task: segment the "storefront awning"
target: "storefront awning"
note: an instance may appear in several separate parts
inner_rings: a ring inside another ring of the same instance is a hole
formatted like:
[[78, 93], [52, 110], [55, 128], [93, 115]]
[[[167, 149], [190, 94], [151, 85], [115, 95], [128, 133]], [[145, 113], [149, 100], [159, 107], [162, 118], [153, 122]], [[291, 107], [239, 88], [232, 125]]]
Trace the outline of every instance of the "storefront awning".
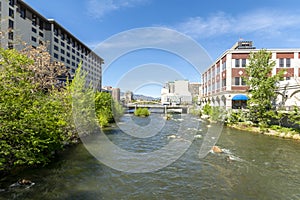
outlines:
[[240, 95], [236, 95], [231, 99], [234, 100], [249, 100], [249, 97], [245, 95], [241, 94]]

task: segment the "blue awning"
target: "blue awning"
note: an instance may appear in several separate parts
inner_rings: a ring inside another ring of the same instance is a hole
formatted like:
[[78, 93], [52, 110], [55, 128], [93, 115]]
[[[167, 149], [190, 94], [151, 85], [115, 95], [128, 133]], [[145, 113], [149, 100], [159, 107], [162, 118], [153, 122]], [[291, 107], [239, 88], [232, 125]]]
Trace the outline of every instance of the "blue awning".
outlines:
[[241, 94], [240, 95], [236, 95], [231, 99], [234, 100], [249, 100], [249, 97], [245, 95]]

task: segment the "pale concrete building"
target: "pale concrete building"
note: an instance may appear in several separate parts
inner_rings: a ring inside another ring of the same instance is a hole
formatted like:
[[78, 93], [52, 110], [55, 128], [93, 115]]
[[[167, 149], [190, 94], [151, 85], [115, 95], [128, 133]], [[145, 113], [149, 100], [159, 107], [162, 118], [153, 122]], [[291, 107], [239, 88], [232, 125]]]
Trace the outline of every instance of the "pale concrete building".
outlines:
[[120, 102], [120, 88], [112, 88], [112, 97], [114, 101], [119, 102]]
[[177, 80], [170, 82], [166, 83], [164, 87], [161, 91], [161, 103], [164, 104], [191, 104], [192, 102], [192, 95], [190, 91], [189, 90], [189, 82], [186, 80]]
[[74, 74], [80, 62], [82, 62], [82, 69], [88, 72], [87, 79], [88, 84], [92, 84], [95, 89], [101, 90], [102, 78], [102, 69], [103, 59], [94, 52], [87, 46], [73, 35], [61, 25], [56, 22], [55, 20], [46, 18], [36, 11], [23, 1], [19, 0], [0, 0], [0, 8], [1, 24], [0, 28], [1, 32], [1, 39], [0, 43], [2, 48], [14, 48], [19, 49], [23, 48], [25, 43], [34, 47], [38, 46], [40, 44], [47, 44], [47, 47], [53, 61], [61, 61], [69, 70], [70, 74]]

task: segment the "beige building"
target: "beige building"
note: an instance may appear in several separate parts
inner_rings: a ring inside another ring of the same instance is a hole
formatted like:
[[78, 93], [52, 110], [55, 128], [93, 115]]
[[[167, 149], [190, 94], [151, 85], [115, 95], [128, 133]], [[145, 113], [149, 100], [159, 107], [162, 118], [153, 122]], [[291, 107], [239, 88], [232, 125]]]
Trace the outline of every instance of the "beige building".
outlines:
[[26, 43], [28, 45], [35, 47], [43, 43], [48, 45], [47, 47], [52, 59], [64, 63], [69, 70], [71, 74], [74, 74], [80, 62], [82, 62], [82, 69], [88, 72], [87, 78], [87, 82], [92, 84], [94, 88], [101, 90], [102, 78], [102, 69], [103, 59], [99, 56], [62, 26], [53, 19], [47, 19], [36, 11], [23, 1], [19, 0], [0, 0], [1, 30], [1, 39], [0, 43], [3, 48], [12, 48], [21, 49], [23, 45], [21, 41]]

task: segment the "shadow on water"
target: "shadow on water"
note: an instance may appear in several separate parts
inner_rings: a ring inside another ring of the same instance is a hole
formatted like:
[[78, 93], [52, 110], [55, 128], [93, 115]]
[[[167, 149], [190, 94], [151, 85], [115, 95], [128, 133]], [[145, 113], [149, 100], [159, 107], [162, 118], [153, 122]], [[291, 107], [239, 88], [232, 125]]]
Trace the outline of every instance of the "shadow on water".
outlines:
[[[174, 163], [160, 170], [154, 172], [130, 174], [114, 170], [102, 164], [93, 157], [89, 153], [82, 144], [72, 147], [59, 156], [55, 162], [41, 169], [29, 169], [17, 174], [3, 178], [0, 183], [0, 188], [6, 189], [0, 193], [0, 199], [52, 199], [152, 199], [300, 199], [300, 142], [287, 140], [225, 128], [224, 128], [217, 144], [225, 153], [209, 153], [205, 159], [199, 159], [198, 155], [203, 139], [195, 139], [189, 149]], [[135, 138], [123, 133], [116, 127], [109, 128], [104, 131], [112, 142], [129, 151], [144, 152], [160, 148], [171, 140], [168, 136], [173, 135], [178, 131], [178, 123], [183, 120], [174, 118], [164, 126], [165, 130], [150, 138]], [[14, 183], [20, 178], [24, 178], [34, 181], [35, 185], [28, 189], [20, 188], [12, 188], [8, 186]], [[199, 129], [196, 133], [205, 136], [206, 124], [201, 121]]]

